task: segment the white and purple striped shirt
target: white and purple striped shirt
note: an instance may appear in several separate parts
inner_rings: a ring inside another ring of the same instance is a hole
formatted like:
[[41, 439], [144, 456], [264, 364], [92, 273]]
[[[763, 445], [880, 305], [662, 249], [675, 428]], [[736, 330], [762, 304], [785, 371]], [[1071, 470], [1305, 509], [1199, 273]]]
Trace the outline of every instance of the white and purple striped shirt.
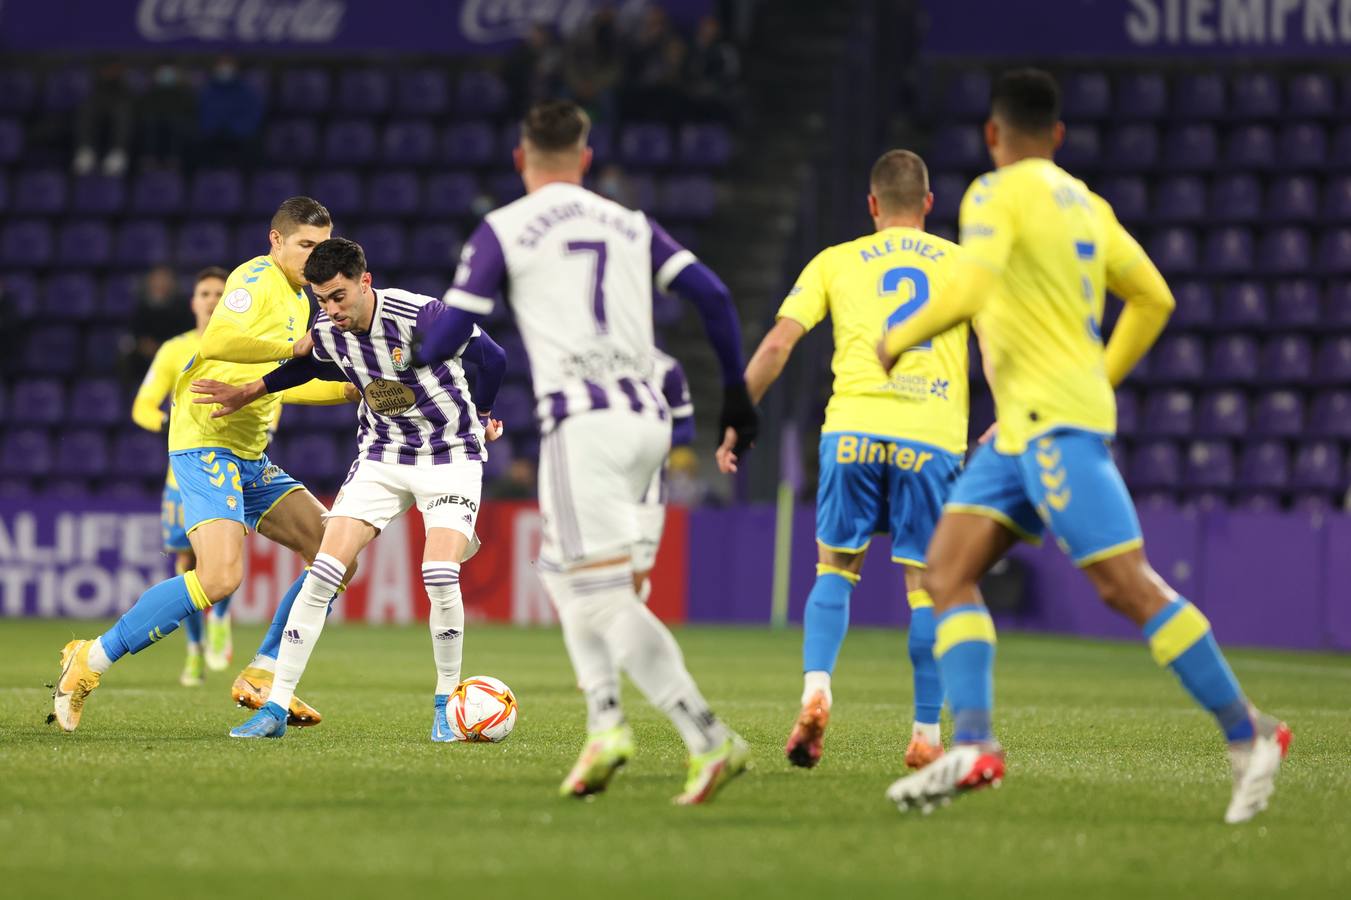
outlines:
[[337, 364], [364, 395], [358, 413], [358, 458], [405, 465], [438, 465], [458, 461], [485, 461], [484, 433], [459, 359], [463, 346], [452, 359], [429, 366], [413, 365], [411, 346], [415, 329], [424, 329], [447, 310], [436, 298], [388, 288], [376, 290], [370, 330], [361, 334], [340, 331], [322, 311], [313, 326], [315, 360]]

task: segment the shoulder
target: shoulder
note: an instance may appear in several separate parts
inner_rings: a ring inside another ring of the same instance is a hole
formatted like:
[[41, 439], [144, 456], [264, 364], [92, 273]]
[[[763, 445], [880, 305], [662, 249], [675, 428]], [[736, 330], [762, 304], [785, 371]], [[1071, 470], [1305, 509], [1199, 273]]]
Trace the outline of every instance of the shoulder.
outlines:
[[1117, 221], [1115, 213], [1109, 201], [1088, 189], [1083, 183], [1078, 182], [1087, 196], [1091, 207], [1095, 215], [1105, 223], [1112, 224]]
[[1010, 185], [1011, 179], [1009, 174], [998, 171], [989, 171], [975, 178], [968, 187], [964, 195], [962, 203], [963, 209], [970, 205], [980, 205], [997, 196], [1007, 195], [1012, 189]]

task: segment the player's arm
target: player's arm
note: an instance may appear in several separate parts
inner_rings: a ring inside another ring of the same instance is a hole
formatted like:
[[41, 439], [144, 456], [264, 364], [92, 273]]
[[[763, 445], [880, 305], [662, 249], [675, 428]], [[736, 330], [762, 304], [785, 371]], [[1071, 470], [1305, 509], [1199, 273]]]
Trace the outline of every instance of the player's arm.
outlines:
[[745, 378], [752, 401], [758, 403], [781, 374], [793, 350], [802, 337], [825, 317], [828, 311], [827, 278], [830, 251], [822, 251], [806, 266], [778, 310], [776, 323], [764, 337], [746, 368]]
[[200, 379], [193, 381], [191, 387], [194, 393], [200, 395], [193, 402], [199, 404], [218, 404], [222, 408], [211, 413], [214, 419], [232, 414], [268, 393], [279, 393], [305, 385], [317, 379], [325, 381], [346, 381], [346, 375], [336, 363], [321, 361], [307, 355], [296, 358], [270, 372], [262, 378], [244, 385], [232, 385], [209, 379]]
[[166, 417], [161, 408], [165, 399], [173, 388], [178, 373], [170, 363], [164, 345], [160, 346], [133, 400], [131, 415], [135, 424], [149, 431], [158, 432], [163, 430]]
[[[476, 326], [471, 337], [460, 355], [461, 360], [477, 367], [477, 376], [471, 391], [471, 397], [481, 419], [489, 418], [506, 370], [506, 352], [489, 336]], [[439, 306], [443, 310], [448, 308]]]
[[301, 342], [267, 340], [252, 333], [257, 330], [264, 300], [259, 289], [259, 296], [255, 297], [240, 277], [232, 276], [226, 285], [224, 298], [216, 307], [203, 334], [198, 354], [203, 359], [245, 364], [285, 361], [306, 351]]
[[453, 358], [469, 342], [477, 321], [491, 313], [507, 276], [505, 260], [500, 243], [489, 222], [483, 221], [465, 243], [452, 285], [443, 298], [447, 311], [428, 319], [426, 327], [418, 329], [413, 346], [414, 363], [421, 365]]
[[1107, 288], [1123, 300], [1124, 309], [1108, 341], [1105, 351], [1105, 369], [1112, 387], [1118, 386], [1155, 342], [1167, 323], [1176, 304], [1170, 289], [1159, 271], [1132, 236], [1112, 216], [1107, 243]]
[[679, 361], [671, 357], [665, 357], [664, 362], [667, 367], [662, 379], [661, 389], [672, 416], [671, 446], [685, 446], [693, 443], [695, 434], [694, 408], [687, 378]]
[[320, 378], [295, 387], [281, 391], [279, 398], [283, 404], [308, 405], [336, 405], [353, 402], [360, 400], [360, 394], [344, 375], [341, 383], [321, 375]]

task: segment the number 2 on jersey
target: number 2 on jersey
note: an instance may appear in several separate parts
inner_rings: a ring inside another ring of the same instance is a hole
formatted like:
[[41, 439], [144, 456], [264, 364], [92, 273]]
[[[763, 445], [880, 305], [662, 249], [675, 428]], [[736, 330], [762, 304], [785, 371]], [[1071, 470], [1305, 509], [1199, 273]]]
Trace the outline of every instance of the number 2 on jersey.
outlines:
[[[888, 316], [886, 326], [888, 330], [906, 321], [926, 305], [930, 298], [930, 285], [926, 273], [916, 267], [900, 267], [887, 270], [879, 281], [879, 296], [885, 298], [899, 293], [903, 284], [908, 284], [910, 297]], [[932, 350], [932, 339], [910, 349]]]
[[592, 311], [596, 326], [597, 334], [604, 335], [608, 333], [605, 304], [604, 282], [607, 254], [607, 247], [605, 241], [570, 241], [565, 244], [567, 255], [590, 254], [595, 256], [592, 274]]

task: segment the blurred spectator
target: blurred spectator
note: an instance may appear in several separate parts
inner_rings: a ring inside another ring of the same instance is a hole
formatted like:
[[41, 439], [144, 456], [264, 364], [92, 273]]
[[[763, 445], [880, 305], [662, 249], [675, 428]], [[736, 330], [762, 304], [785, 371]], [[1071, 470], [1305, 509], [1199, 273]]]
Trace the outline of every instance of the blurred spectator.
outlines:
[[576, 101], [586, 108], [596, 121], [610, 121], [614, 119], [616, 103], [615, 90], [623, 72], [623, 52], [614, 12], [611, 8], [602, 8], [574, 35], [565, 48], [563, 74], [566, 87]]
[[102, 167], [104, 174], [117, 177], [126, 171], [132, 129], [133, 101], [123, 65], [119, 63], [108, 63], [99, 68], [90, 92], [76, 109], [75, 136], [76, 151], [72, 167], [78, 176], [91, 173], [98, 162], [100, 146], [104, 153]]
[[140, 151], [149, 163], [168, 167], [176, 167], [186, 154], [196, 124], [197, 102], [192, 87], [187, 83], [179, 67], [169, 62], [156, 67], [152, 85], [142, 97], [138, 116], [141, 135]]
[[491, 483], [490, 489], [496, 499], [513, 499], [530, 500], [536, 498], [536, 485], [535, 462], [524, 456], [514, 458], [509, 465], [504, 477]]
[[652, 6], [647, 8], [640, 27], [627, 53], [621, 114], [628, 119], [664, 119], [677, 117], [682, 112], [684, 93], [683, 79], [687, 50], [685, 42], [671, 26], [667, 13], [660, 7]]
[[264, 111], [263, 100], [254, 86], [241, 77], [236, 60], [228, 55], [217, 58], [209, 79], [202, 86], [198, 96], [198, 139], [200, 143], [199, 159], [209, 164], [223, 163], [231, 158], [252, 153], [260, 130]]
[[509, 57], [506, 68], [506, 79], [511, 90], [515, 109], [522, 113], [533, 103], [556, 96], [561, 88], [564, 56], [564, 50], [555, 39], [553, 32], [542, 24], [533, 24], [519, 47]]
[[183, 302], [179, 294], [176, 276], [170, 267], [161, 265], [152, 269], [145, 278], [130, 325], [130, 334], [124, 336], [121, 345], [123, 353], [121, 374], [125, 385], [131, 387], [143, 377], [155, 353], [164, 341], [194, 327], [194, 318], [189, 304]]
[[668, 504], [690, 507], [704, 506], [712, 499], [709, 485], [700, 477], [698, 457], [690, 446], [678, 446], [672, 448], [668, 461], [666, 475]]
[[706, 16], [699, 23], [693, 46], [689, 54], [686, 72], [687, 89], [695, 111], [704, 116], [728, 119], [735, 114], [741, 65], [738, 50], [723, 34], [721, 25], [716, 17]]

